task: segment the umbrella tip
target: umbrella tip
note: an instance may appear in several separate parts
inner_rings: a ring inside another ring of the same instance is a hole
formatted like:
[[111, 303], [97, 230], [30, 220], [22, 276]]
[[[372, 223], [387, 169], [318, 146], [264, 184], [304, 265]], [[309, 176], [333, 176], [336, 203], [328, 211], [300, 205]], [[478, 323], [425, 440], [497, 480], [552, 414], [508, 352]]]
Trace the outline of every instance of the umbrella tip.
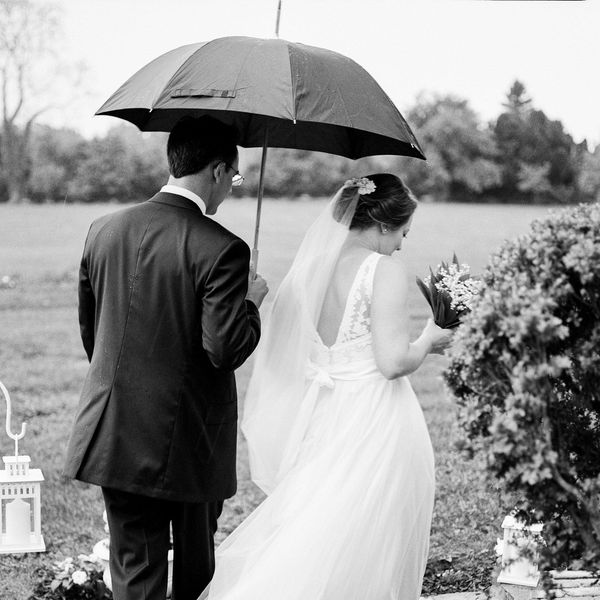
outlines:
[[279, 27], [280, 23], [281, 5], [281, 0], [278, 0], [277, 14], [276, 19], [276, 23], [275, 34], [278, 39], [279, 37]]

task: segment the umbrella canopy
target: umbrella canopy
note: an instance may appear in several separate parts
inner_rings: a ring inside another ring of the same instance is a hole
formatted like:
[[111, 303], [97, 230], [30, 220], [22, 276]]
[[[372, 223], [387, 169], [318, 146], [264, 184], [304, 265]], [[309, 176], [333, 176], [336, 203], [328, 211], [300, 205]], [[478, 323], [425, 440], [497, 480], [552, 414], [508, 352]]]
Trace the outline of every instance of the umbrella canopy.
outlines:
[[143, 131], [169, 131], [180, 118], [186, 115], [198, 116], [209, 114], [228, 124], [235, 126], [240, 135], [239, 144], [244, 147], [267, 147], [278, 147], [320, 151], [355, 159], [367, 156], [386, 154], [425, 158], [417, 140], [399, 111], [369, 73], [351, 59], [332, 51], [278, 39], [262, 39], [247, 37], [225, 37], [206, 42], [187, 45], [168, 52], [146, 65], [119, 88], [95, 114], [116, 116], [131, 122]]

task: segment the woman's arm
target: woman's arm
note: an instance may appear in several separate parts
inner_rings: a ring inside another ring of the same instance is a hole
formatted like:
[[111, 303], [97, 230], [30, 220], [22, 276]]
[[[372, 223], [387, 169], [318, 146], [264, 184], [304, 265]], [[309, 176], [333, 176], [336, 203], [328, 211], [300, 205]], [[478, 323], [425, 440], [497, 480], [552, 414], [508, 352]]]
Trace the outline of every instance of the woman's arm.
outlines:
[[409, 338], [408, 279], [405, 264], [397, 257], [384, 257], [379, 260], [375, 275], [371, 311], [371, 325], [375, 358], [378, 368], [386, 378], [392, 379], [412, 373], [421, 365], [427, 355], [447, 345], [452, 335], [452, 331], [442, 329], [429, 320], [419, 337], [412, 343]]

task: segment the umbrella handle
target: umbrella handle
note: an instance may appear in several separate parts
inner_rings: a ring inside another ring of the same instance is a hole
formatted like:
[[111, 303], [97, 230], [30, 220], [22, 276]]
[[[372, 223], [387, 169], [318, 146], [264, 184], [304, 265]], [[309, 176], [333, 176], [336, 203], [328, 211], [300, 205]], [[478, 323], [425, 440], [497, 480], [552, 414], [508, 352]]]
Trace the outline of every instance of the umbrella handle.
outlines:
[[251, 251], [250, 275], [250, 276], [253, 281], [256, 277], [257, 271], [257, 266], [258, 262], [259, 252], [258, 248], [253, 248]]

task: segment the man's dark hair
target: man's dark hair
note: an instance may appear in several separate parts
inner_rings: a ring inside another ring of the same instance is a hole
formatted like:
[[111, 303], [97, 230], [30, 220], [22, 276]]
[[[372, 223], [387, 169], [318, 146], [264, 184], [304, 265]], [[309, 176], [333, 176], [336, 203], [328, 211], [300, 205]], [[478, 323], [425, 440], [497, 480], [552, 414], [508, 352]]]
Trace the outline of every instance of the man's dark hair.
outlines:
[[232, 127], [221, 122], [211, 116], [203, 116], [198, 118], [184, 117], [175, 124], [169, 136], [167, 146], [167, 156], [170, 174], [177, 178], [197, 173], [214, 161], [222, 161], [231, 165], [238, 155], [236, 130]]

